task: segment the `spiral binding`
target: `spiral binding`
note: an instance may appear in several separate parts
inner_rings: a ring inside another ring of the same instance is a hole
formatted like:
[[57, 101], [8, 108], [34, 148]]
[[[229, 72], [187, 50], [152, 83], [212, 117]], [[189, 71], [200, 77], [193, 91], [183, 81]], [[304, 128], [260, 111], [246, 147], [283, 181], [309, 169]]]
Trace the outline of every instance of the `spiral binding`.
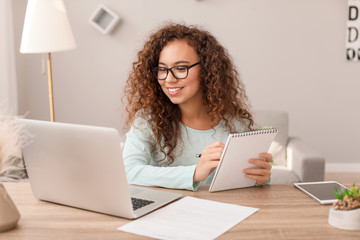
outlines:
[[250, 131], [236, 133], [232, 133], [231, 136], [235, 138], [238, 137], [242, 137], [256, 135], [272, 133], [276, 133], [279, 131], [275, 128], [269, 128], [265, 129], [261, 129]]

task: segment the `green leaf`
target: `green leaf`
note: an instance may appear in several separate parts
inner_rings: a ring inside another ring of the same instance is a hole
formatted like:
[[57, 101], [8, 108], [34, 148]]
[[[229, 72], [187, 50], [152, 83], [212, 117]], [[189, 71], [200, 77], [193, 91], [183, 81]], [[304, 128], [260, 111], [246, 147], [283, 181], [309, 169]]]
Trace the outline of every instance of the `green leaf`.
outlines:
[[343, 200], [343, 194], [341, 194], [338, 188], [334, 187], [334, 193], [336, 197], [340, 200]]
[[353, 198], [354, 199], [358, 199], [360, 196], [360, 189], [357, 187], [356, 186], [354, 183], [353, 185], [350, 189], [349, 193], [349, 197]]

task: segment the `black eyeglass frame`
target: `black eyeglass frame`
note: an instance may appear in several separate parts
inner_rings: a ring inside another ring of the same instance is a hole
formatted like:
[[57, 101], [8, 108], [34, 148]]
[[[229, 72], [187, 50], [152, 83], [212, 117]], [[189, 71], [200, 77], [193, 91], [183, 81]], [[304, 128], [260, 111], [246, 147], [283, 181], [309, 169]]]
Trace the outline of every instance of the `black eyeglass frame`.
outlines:
[[[179, 79], [184, 79], [188, 76], [189, 72], [189, 69], [201, 63], [200, 61], [198, 62], [193, 64], [189, 66], [185, 65], [177, 65], [170, 68], [162, 67], [154, 67], [151, 69], [153, 73], [156, 78], [156, 79], [161, 80], [165, 80], [168, 76], [169, 71], [170, 71], [174, 78]], [[181, 78], [176, 77], [173, 71], [172, 70], [173, 68], [177, 68], [175, 67], [185, 67], [187, 70], [186, 76]], [[165, 78], [161, 79], [159, 79], [157, 75], [158, 71], [158, 69], [165, 69], [167, 72]]]

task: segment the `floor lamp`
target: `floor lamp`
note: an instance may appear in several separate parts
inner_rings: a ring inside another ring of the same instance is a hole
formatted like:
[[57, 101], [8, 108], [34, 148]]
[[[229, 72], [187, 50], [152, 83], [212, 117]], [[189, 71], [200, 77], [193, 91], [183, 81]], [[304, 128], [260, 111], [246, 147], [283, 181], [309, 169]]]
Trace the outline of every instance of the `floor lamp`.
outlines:
[[22, 37], [20, 51], [22, 53], [47, 53], [47, 61], [48, 83], [49, 90], [50, 112], [51, 121], [55, 122], [53, 91], [51, 57], [51, 52], [56, 52], [70, 50], [76, 48], [75, 40], [71, 28], [63, 0], [28, 0], [25, 17]]

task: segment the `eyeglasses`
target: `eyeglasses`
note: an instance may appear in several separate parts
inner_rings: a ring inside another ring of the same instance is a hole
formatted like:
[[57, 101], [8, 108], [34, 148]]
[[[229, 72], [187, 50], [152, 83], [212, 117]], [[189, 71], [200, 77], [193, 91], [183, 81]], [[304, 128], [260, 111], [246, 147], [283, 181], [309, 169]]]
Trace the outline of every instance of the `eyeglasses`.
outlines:
[[164, 80], [167, 78], [169, 71], [171, 72], [173, 76], [177, 79], [185, 79], [188, 75], [189, 69], [201, 63], [199, 62], [189, 66], [184, 65], [180, 65], [174, 66], [170, 68], [162, 67], [154, 67], [153, 66], [152, 71], [155, 77], [159, 80]]

